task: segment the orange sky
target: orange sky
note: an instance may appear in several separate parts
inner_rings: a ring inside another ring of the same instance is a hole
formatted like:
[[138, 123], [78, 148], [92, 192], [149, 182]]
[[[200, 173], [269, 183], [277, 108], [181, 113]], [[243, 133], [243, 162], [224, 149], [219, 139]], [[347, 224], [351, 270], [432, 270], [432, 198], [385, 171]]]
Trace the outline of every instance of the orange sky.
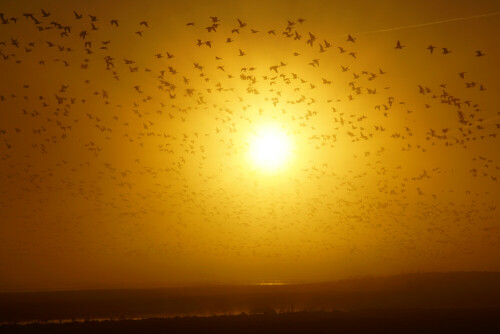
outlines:
[[[148, 287], [211, 282], [321, 281], [350, 277], [420, 271], [500, 270], [500, 215], [499, 84], [500, 6], [491, 1], [356, 1], [140, 1], [74, 1], [4, 1], [0, 2], [0, 77], [0, 290]], [[248, 158], [252, 137], [261, 127], [271, 124], [285, 133], [293, 150], [285, 166], [271, 174], [261, 170]], [[395, 49], [398, 40], [404, 48]], [[356, 42], [346, 40], [349, 33]]]

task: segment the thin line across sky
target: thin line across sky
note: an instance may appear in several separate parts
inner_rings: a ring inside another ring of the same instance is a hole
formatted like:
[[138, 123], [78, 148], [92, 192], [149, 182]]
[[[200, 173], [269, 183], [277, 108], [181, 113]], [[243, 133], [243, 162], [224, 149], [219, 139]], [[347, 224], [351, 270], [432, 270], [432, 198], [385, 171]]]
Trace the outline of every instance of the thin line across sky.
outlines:
[[[362, 32], [353, 33], [353, 35], [358, 35], [378, 33], [385, 32], [401, 30], [414, 28], [427, 26], [440, 24], [452, 22], [469, 20], [473, 19], [486, 17], [499, 15], [500, 11], [493, 12], [464, 17], [448, 19], [424, 23], [408, 25], [406, 26], [395, 27], [377, 30], [366, 31]], [[341, 36], [348, 36], [345, 34]]]

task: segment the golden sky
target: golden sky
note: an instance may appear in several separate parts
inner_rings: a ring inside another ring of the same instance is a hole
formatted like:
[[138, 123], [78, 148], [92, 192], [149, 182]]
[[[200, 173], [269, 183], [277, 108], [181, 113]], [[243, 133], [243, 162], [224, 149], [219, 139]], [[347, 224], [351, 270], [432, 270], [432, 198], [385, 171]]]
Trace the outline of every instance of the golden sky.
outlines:
[[[491, 1], [23, 1], [2, 0], [0, 8], [0, 290], [148, 287], [212, 282], [235, 283], [320, 281], [370, 275], [385, 275], [421, 271], [500, 270], [500, 149], [499, 72], [500, 38], [500, 4]], [[262, 169], [251, 156], [254, 142], [264, 128], [273, 128], [288, 144], [287, 160], [275, 170]]]

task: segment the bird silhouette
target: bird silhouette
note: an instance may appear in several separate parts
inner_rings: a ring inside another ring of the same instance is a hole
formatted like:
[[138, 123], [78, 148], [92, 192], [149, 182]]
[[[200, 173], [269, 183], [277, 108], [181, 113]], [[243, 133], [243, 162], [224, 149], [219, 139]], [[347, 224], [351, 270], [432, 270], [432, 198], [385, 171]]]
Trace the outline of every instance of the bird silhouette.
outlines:
[[239, 26], [239, 28], [243, 28], [247, 26], [247, 24], [243, 22], [238, 18], [237, 19]]
[[309, 33], [309, 37], [310, 37], [307, 42], [312, 48], [314, 41], [315, 43], [316, 38], [315, 35], [314, 35], [311, 33]]

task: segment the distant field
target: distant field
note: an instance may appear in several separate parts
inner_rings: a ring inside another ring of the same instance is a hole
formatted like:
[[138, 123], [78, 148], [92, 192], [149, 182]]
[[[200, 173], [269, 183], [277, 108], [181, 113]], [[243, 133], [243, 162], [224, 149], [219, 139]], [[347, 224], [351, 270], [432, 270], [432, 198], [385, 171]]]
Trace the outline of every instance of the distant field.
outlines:
[[25, 334], [34, 333], [146, 333], [216, 333], [220, 334], [229, 333], [356, 333], [494, 333], [500, 333], [499, 309], [481, 309], [400, 310], [365, 310], [346, 312], [305, 312], [274, 314], [197, 317], [165, 319], [130, 320], [97, 322], [93, 321], [81, 323], [16, 325], [0, 326], [0, 332]]
[[235, 286], [218, 286], [139, 290], [107, 290], [7, 293], [0, 294], [0, 322], [19, 322], [73, 320], [159, 318], [181, 316], [205, 316], [239, 314], [286, 313], [292, 311], [351, 311], [367, 309], [415, 309], [500, 308], [500, 273], [429, 273], [394, 276], [381, 278], [368, 278], [325, 283], [272, 286], [245, 285]]

